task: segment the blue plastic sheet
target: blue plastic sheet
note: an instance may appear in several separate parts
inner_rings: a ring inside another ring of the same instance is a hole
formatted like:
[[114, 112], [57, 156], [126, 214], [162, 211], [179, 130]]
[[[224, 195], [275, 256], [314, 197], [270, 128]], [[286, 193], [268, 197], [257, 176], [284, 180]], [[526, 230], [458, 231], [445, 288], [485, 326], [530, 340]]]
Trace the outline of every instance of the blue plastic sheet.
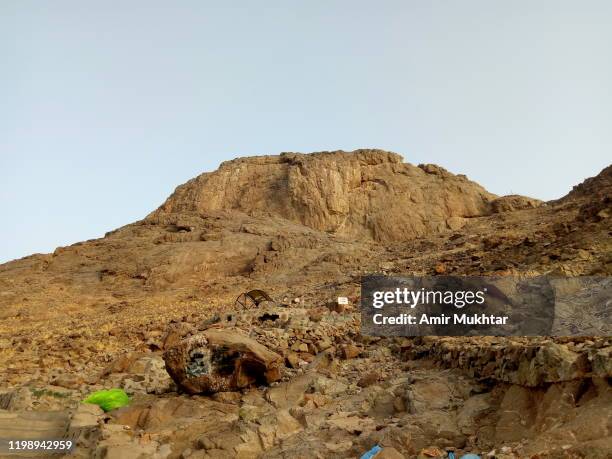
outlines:
[[382, 447], [378, 446], [380, 445], [375, 445], [375, 446], [361, 456], [360, 459], [370, 459], [374, 458], [375, 455], [381, 451], [382, 451]]

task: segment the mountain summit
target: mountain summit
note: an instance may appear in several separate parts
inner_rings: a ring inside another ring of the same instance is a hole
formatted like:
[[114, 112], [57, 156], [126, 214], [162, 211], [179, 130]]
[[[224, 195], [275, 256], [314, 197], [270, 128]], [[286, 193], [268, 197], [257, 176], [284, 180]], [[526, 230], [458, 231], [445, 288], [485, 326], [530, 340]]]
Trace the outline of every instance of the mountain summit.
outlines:
[[462, 175], [455, 175], [438, 166], [429, 164], [416, 166], [404, 162], [399, 154], [378, 150], [362, 149], [351, 152], [338, 151], [307, 154], [285, 153], [278, 156], [266, 156], [237, 159], [223, 163], [217, 171], [203, 174], [178, 187], [169, 199], [150, 216], [157, 217], [184, 212], [206, 212], [224, 210], [237, 210], [248, 214], [265, 213], [286, 219], [313, 229], [359, 239], [371, 239], [381, 242], [399, 241], [460, 228], [470, 218], [490, 214], [490, 203], [497, 197]]

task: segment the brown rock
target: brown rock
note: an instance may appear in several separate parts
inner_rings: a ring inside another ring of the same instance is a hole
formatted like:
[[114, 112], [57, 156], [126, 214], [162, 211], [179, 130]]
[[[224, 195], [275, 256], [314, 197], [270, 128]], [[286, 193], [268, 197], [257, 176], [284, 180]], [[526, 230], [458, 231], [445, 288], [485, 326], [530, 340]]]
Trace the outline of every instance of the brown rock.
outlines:
[[218, 392], [212, 395], [212, 399], [218, 402], [236, 404], [240, 401], [241, 397], [241, 392]]
[[535, 405], [534, 394], [527, 389], [523, 387], [512, 385], [505, 394], [499, 410], [500, 416], [496, 426], [495, 435], [497, 443], [516, 442], [531, 436], [530, 428], [535, 420], [535, 413], [533, 408]]
[[305, 394], [304, 397], [304, 402], [306, 403], [310, 401], [312, 402], [314, 406], [318, 408], [324, 405], [329, 401], [327, 397], [321, 394], [315, 394]]
[[381, 451], [374, 456], [375, 459], [405, 459], [405, 456], [402, 454], [396, 449], [392, 447], [383, 447], [382, 451]]
[[317, 351], [320, 352], [324, 351], [328, 349], [332, 346], [332, 342], [328, 339], [327, 338], [323, 338], [323, 339], [317, 341], [316, 344]]
[[433, 446], [431, 447], [425, 448], [421, 450], [419, 454], [419, 458], [423, 457], [430, 458], [430, 457], [437, 458], [442, 458], [446, 456], [446, 453], [438, 447]]
[[360, 378], [358, 382], [358, 386], [364, 388], [372, 385], [378, 382], [378, 381], [380, 377], [380, 373], [377, 371], [370, 371]]
[[258, 429], [259, 436], [264, 449], [268, 449], [269, 448], [286, 438], [304, 429], [303, 427], [287, 410], [279, 410], [276, 414], [268, 418], [260, 420], [261, 424]]
[[341, 351], [341, 355], [343, 359], [351, 359], [355, 358], [359, 356], [361, 352], [361, 349], [356, 346], [352, 344], [345, 344], [340, 347]]
[[327, 422], [329, 426], [343, 430], [351, 434], [359, 435], [365, 432], [369, 432], [375, 430], [375, 422], [370, 418], [361, 418], [357, 416], [350, 416], [345, 413], [338, 413], [330, 416]]
[[103, 371], [101, 376], [103, 377], [113, 373], [122, 373], [127, 372], [131, 365], [145, 355], [142, 353], [134, 352], [130, 352], [125, 354], [121, 354], [112, 361]]
[[183, 339], [189, 335], [195, 333], [195, 327], [191, 324], [187, 322], [179, 322], [181, 323], [170, 324], [162, 340], [163, 349], [167, 349], [176, 345]]
[[291, 368], [295, 369], [299, 368], [299, 364], [301, 359], [297, 353], [292, 351], [287, 354], [286, 359], [287, 365]]
[[541, 206], [543, 202], [537, 199], [527, 197], [519, 195], [508, 195], [496, 199], [491, 202], [491, 208], [493, 213], [513, 212], [519, 210], [534, 208]]
[[269, 383], [280, 379], [281, 375], [282, 357], [263, 346], [242, 333], [230, 330], [209, 329], [204, 332], [182, 341], [177, 345], [167, 350], [164, 354], [164, 359], [168, 372], [177, 385], [189, 393], [212, 393], [222, 391], [232, 391], [249, 386], [256, 383]]
[[61, 374], [50, 380], [51, 384], [64, 388], [71, 389], [77, 389], [82, 386], [84, 382], [83, 378], [78, 375], [65, 374]]

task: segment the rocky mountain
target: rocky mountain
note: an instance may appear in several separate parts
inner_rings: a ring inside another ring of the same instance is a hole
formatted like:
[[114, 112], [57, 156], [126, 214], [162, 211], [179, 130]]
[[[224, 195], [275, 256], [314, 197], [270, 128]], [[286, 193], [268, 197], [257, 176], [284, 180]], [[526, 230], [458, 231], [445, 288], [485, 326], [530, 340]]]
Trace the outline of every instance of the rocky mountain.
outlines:
[[416, 166], [403, 162], [399, 154], [375, 150], [359, 150], [350, 153], [338, 151], [309, 154], [284, 153], [278, 156], [268, 156], [239, 159], [223, 163], [217, 171], [203, 174], [179, 187], [165, 203], [149, 217], [154, 218], [184, 212], [206, 212], [224, 210], [238, 210], [249, 214], [260, 213], [283, 218], [313, 229], [357, 239], [370, 239], [380, 242], [402, 241], [427, 234], [435, 234], [459, 228], [470, 218], [486, 215], [491, 212], [491, 203], [496, 197], [462, 175], [453, 175], [442, 168], [431, 164]]
[[[375, 339], [359, 334], [359, 277], [365, 273], [483, 275], [536, 274], [609, 276], [612, 272], [611, 167], [574, 188], [565, 198], [547, 203], [521, 196], [497, 197], [466, 178], [434, 165], [410, 165], [397, 154], [378, 150], [348, 152], [294, 153], [233, 160], [178, 187], [165, 203], [142, 220], [113, 231], [100, 238], [0, 265], [0, 384], [0, 439], [11, 425], [16, 436], [36, 412], [55, 429], [54, 419], [70, 425], [82, 457], [147, 457], [170, 458], [241, 457], [357, 457], [377, 443], [389, 457], [446, 457], [449, 450], [488, 453], [495, 449], [494, 457], [607, 457], [612, 448], [611, 338], [453, 338]], [[170, 379], [161, 357], [187, 338], [205, 346], [212, 338], [241, 347], [251, 362], [274, 361], [274, 378], [242, 373], [239, 389], [223, 379], [227, 392], [189, 396]], [[134, 399], [130, 406], [105, 415], [77, 403], [94, 390], [122, 386]], [[245, 309], [234, 300], [250, 289], [264, 289], [275, 301], [273, 309]], [[351, 299], [347, 308], [336, 303], [338, 295]]]

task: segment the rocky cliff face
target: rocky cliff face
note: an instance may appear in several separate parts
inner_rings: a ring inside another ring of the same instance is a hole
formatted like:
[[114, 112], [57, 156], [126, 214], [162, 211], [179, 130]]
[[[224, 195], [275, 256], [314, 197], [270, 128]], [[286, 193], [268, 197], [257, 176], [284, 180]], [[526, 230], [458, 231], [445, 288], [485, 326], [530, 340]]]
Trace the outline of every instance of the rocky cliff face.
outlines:
[[160, 215], [184, 212], [207, 212], [221, 210], [238, 210], [249, 214], [264, 213], [284, 218], [317, 230], [360, 239], [371, 239], [381, 242], [401, 241], [428, 234], [435, 234], [458, 229], [466, 223], [467, 218], [487, 215], [490, 211], [490, 202], [497, 197], [462, 175], [455, 175], [436, 165], [421, 165], [417, 167], [403, 162], [400, 155], [379, 150], [358, 150], [350, 153], [340, 151], [309, 154], [285, 153], [278, 156], [268, 156], [239, 159], [223, 163], [218, 171], [203, 174], [179, 187], [174, 193], [151, 217], [159, 219]]
[[603, 169], [597, 176], [586, 179], [584, 182], [573, 187], [572, 191], [561, 200], [565, 202], [585, 197], [598, 198], [602, 198], [607, 195], [608, 199], [612, 193], [612, 164]]

